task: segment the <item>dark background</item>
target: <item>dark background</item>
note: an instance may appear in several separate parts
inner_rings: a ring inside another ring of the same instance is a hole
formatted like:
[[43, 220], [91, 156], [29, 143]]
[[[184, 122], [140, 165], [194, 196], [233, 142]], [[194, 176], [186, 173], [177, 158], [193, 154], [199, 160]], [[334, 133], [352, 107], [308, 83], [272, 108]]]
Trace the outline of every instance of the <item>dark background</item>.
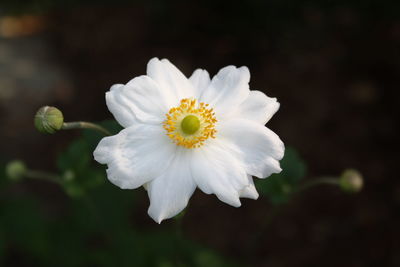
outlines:
[[[253, 266], [400, 266], [399, 229], [400, 184], [398, 174], [398, 120], [395, 114], [399, 105], [400, 63], [400, 6], [398, 1], [233, 1], [225, 2], [209, 1], [131, 1], [100, 2], [58, 1], [1, 1], [0, 11], [0, 152], [3, 162], [16, 158], [22, 159], [33, 169], [55, 170], [55, 158], [78, 134], [77, 130], [44, 137], [33, 129], [32, 119], [35, 112], [41, 105], [55, 105], [63, 111], [67, 121], [79, 120], [100, 121], [112, 117], [105, 105], [104, 94], [112, 84], [126, 82], [135, 76], [144, 74], [147, 61], [152, 57], [167, 58], [189, 76], [195, 68], [205, 68], [213, 75], [222, 67], [230, 64], [248, 66], [252, 76], [250, 86], [278, 99], [282, 107], [267, 126], [277, 133], [286, 144], [295, 147], [307, 163], [308, 171], [307, 179], [325, 175], [338, 175], [343, 169], [351, 167], [361, 170], [365, 179], [365, 189], [357, 195], [344, 194], [336, 188], [320, 187], [295, 198], [284, 208], [259, 239], [250, 256], [244, 249], [254, 232], [261, 227], [262, 218], [272, 207], [262, 197], [259, 201], [244, 200], [241, 209], [235, 209], [199, 192], [194, 195], [183, 224], [184, 232], [188, 238], [218, 251], [225, 257]], [[44, 208], [57, 210], [69, 205], [67, 196], [55, 185], [40, 181], [29, 181], [11, 186], [7, 194], [28, 193], [38, 195]], [[146, 214], [148, 202], [145, 192], [138, 192], [138, 210], [134, 213], [141, 229], [152, 230], [171, 226], [169, 220], [158, 227]], [[8, 264], [18, 255], [23, 258], [25, 253], [14, 249], [4, 256]], [[29, 262], [20, 259], [20, 266], [30, 266]]]

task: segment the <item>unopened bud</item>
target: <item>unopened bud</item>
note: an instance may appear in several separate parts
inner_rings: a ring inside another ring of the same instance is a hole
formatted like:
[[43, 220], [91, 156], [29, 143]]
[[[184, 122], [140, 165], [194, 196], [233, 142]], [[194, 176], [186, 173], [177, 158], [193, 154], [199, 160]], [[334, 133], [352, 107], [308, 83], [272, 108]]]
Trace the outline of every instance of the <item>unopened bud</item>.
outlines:
[[75, 179], [75, 173], [71, 170], [66, 170], [63, 174], [63, 176], [62, 176], [65, 181], [67, 182], [71, 181]]
[[356, 192], [362, 191], [361, 190], [363, 186], [363, 178], [360, 172], [354, 169], [346, 169], [342, 174], [339, 181], [341, 189], [345, 191], [351, 193], [358, 193]]
[[16, 160], [9, 162], [6, 166], [6, 173], [9, 178], [16, 181], [22, 179], [25, 174], [27, 170], [27, 169], [25, 165], [22, 161]]
[[58, 109], [54, 107], [47, 106], [43, 106], [45, 107], [40, 108], [37, 112], [34, 119], [34, 123], [37, 130], [43, 133], [45, 133], [52, 134], [61, 129], [61, 128], [63, 124], [64, 120], [62, 112]]

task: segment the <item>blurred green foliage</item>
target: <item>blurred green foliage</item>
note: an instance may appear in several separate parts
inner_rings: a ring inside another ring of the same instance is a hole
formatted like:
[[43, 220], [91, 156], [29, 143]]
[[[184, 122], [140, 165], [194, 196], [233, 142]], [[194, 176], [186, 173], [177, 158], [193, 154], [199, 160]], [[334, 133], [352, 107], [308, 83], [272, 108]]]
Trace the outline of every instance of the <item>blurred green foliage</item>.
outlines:
[[[73, 142], [58, 158], [57, 165], [60, 171], [61, 184], [65, 191], [71, 198], [61, 198], [67, 203], [60, 209], [60, 203], [45, 203], [43, 199], [34, 194], [24, 191], [12, 190], [16, 183], [5, 179], [5, 170], [1, 168], [0, 181], [0, 266], [114, 266], [236, 266], [213, 251], [191, 241], [176, 233], [172, 220], [165, 226], [149, 229], [142, 229], [134, 213], [136, 204], [135, 197], [139, 192], [132, 190], [121, 190], [110, 183], [106, 180], [104, 168], [92, 161], [92, 151], [102, 136], [92, 131], [84, 131], [82, 137]], [[114, 122], [106, 122], [101, 125], [115, 133], [119, 131], [119, 126]]]
[[268, 197], [273, 204], [279, 204], [284, 203], [288, 201], [292, 192], [294, 192], [302, 178], [306, 175], [306, 166], [304, 161], [300, 157], [297, 151], [293, 148], [287, 146], [284, 157], [281, 161], [282, 172], [278, 174], [274, 174], [264, 180], [257, 179], [256, 184], [258, 192], [262, 195]]

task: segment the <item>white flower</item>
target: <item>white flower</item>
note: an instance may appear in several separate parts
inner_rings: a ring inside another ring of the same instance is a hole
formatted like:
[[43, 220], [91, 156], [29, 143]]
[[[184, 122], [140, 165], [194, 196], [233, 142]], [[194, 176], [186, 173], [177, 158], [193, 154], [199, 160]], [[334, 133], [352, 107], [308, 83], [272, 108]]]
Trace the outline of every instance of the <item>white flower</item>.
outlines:
[[258, 199], [258, 194], [254, 186], [252, 176], [264, 178], [281, 171], [279, 161], [284, 155], [284, 145], [277, 135], [264, 126], [279, 108], [276, 98], [269, 98], [262, 92], [249, 90], [250, 73], [247, 67], [228, 66], [222, 69], [211, 80], [207, 71], [198, 68], [188, 80], [172, 63], [165, 59], [152, 58], [147, 65], [147, 75], [137, 77], [125, 84], [115, 84], [106, 95], [106, 102], [109, 109], [117, 120], [125, 129], [116, 135], [102, 139], [94, 152], [94, 158], [100, 163], [108, 165], [107, 176], [111, 182], [123, 189], [133, 189], [143, 186], [147, 189], [150, 200], [149, 215], [158, 223], [165, 219], [175, 216], [186, 207], [189, 199], [197, 187], [207, 194], [214, 194], [222, 201], [235, 207], [241, 206], [240, 197]]

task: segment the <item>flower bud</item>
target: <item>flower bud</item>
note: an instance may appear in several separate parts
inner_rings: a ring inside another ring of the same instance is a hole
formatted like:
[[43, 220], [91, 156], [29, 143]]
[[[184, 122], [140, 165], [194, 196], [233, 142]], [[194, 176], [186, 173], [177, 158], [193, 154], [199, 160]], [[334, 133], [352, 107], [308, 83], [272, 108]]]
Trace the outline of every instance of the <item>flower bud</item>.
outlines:
[[360, 172], [354, 169], [348, 169], [344, 171], [340, 177], [339, 182], [340, 186], [342, 190], [350, 193], [355, 193], [360, 192], [363, 186], [363, 178]]
[[27, 169], [25, 165], [22, 161], [16, 160], [9, 162], [6, 166], [6, 173], [9, 178], [16, 181], [22, 179], [25, 174], [27, 170]]
[[67, 170], [63, 173], [62, 178], [65, 180], [63, 181], [69, 182], [75, 179], [75, 173], [71, 170]]
[[61, 129], [61, 128], [63, 124], [64, 120], [62, 112], [58, 109], [54, 107], [47, 106], [43, 106], [45, 107], [40, 108], [37, 112], [34, 119], [34, 123], [37, 130], [43, 133], [45, 133], [52, 134]]

